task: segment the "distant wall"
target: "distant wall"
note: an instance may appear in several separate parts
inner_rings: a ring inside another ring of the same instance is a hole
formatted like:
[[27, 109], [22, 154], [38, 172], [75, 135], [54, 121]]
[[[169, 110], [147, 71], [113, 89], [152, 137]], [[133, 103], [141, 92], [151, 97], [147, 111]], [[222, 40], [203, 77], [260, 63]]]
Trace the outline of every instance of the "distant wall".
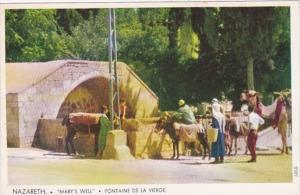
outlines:
[[14, 93], [11, 93], [6, 95], [6, 101], [7, 109], [6, 107], [7, 126], [7, 143], [8, 147], [20, 147], [19, 127], [19, 109], [18, 94]]

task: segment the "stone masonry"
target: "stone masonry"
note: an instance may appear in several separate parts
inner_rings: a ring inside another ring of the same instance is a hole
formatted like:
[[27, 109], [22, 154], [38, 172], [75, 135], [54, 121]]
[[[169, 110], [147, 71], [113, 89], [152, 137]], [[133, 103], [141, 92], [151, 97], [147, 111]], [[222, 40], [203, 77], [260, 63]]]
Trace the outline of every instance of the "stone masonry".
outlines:
[[[37, 128], [38, 120], [42, 117], [45, 119], [56, 119], [61, 106], [68, 95], [71, 92], [82, 83], [95, 78], [103, 78], [108, 79], [109, 77], [108, 63], [106, 62], [64, 60], [62, 61], [55, 61], [50, 63], [59, 63], [61, 64], [56, 70], [51, 72], [41, 79], [33, 83], [29, 83], [24, 89], [17, 91], [8, 90], [7, 96], [7, 124], [8, 146], [17, 147], [26, 147], [31, 146]], [[134, 111], [133, 118], [140, 118], [153, 116], [157, 112], [158, 106], [158, 98], [147, 86], [126, 64], [119, 62], [118, 65], [118, 71], [120, 82], [120, 89], [121, 93], [126, 94], [126, 100], [128, 104]], [[18, 69], [9, 71], [12, 73], [7, 73], [7, 77], [13, 77], [14, 72], [18, 71]], [[7, 71], [11, 65], [7, 64]], [[41, 66], [47, 64], [41, 62]], [[22, 67], [22, 62], [18, 64]]]
[[[157, 120], [157, 118], [145, 118], [141, 119], [126, 119], [124, 129], [127, 134], [127, 143], [126, 143], [129, 148], [132, 155], [136, 158], [146, 159], [150, 158], [155, 159], [162, 158], [169, 158], [172, 154], [172, 141], [168, 135], [163, 136], [159, 134], [154, 132], [154, 128]], [[64, 151], [65, 145], [66, 128], [61, 125], [62, 119], [40, 119], [39, 122], [35, 146], [43, 149], [55, 151], [60, 152]], [[95, 133], [88, 134], [87, 131], [78, 131], [74, 143], [76, 149], [79, 154], [87, 156], [94, 156], [94, 148], [95, 144], [94, 139]]]

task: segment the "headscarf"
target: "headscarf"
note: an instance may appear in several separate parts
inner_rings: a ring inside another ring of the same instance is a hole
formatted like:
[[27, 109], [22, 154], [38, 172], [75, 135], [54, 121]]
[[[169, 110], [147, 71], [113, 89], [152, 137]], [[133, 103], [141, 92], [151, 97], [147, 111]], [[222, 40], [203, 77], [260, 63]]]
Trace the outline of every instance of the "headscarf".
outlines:
[[218, 122], [222, 132], [224, 132], [225, 122], [225, 117], [221, 112], [221, 105], [219, 103], [215, 102], [212, 105], [212, 114], [215, 119], [217, 119]]

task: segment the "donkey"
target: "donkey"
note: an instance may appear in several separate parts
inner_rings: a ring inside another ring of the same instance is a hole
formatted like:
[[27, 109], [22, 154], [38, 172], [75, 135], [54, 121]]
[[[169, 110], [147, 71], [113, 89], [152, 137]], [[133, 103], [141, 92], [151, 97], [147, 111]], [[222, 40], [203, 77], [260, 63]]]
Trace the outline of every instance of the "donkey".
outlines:
[[237, 139], [242, 136], [246, 144], [245, 150], [245, 154], [247, 154], [248, 149], [247, 144], [247, 138], [249, 131], [246, 122], [243, 122], [239, 124], [238, 123], [236, 118], [231, 118], [230, 115], [226, 115], [225, 135], [225, 147], [227, 155], [230, 156], [232, 151], [233, 141], [234, 143], [235, 152], [234, 155], [237, 155]]
[[170, 116], [165, 116], [160, 118], [157, 122], [155, 127], [155, 131], [156, 133], [160, 132], [162, 134], [168, 134], [172, 140], [173, 146], [173, 154], [171, 158], [172, 159], [176, 158], [177, 160], [179, 157], [179, 141], [188, 142], [200, 142], [202, 145], [204, 149], [204, 154], [203, 159], [205, 159], [206, 155], [206, 151], [208, 151], [209, 157], [210, 159], [210, 151], [209, 146], [207, 140], [205, 131], [199, 129], [199, 131], [191, 133], [191, 135], [188, 140], [186, 137], [182, 136], [182, 132], [186, 130], [186, 129], [190, 127], [193, 128], [197, 126], [197, 124], [187, 125], [181, 124], [176, 122], [175, 118]]
[[[76, 155], [77, 153], [77, 152], [74, 145], [74, 140], [76, 133], [82, 129], [86, 129], [86, 125], [80, 124], [75, 124], [71, 122], [70, 121], [70, 116], [68, 113], [63, 119], [61, 124], [63, 125], [61, 126], [66, 126], [67, 130], [67, 134], [65, 138], [65, 150], [69, 156], [70, 155], [73, 154], [72, 153]], [[94, 140], [95, 146], [94, 148], [95, 156], [98, 152], [98, 138], [100, 130], [100, 119], [98, 124], [96, 124], [90, 125], [91, 134], [92, 133], [96, 134], [95, 135], [95, 139]], [[69, 149], [69, 144], [71, 148], [71, 152]]]

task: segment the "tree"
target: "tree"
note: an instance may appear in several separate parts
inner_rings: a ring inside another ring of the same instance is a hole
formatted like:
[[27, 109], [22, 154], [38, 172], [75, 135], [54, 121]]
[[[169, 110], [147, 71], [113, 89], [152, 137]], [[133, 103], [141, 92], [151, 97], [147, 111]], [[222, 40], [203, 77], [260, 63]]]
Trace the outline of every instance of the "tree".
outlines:
[[[282, 32], [278, 21], [283, 20], [279, 16], [277, 8], [266, 7], [264, 8], [221, 8], [220, 12], [220, 16], [222, 23], [223, 50], [230, 48], [239, 60], [241, 69], [246, 68], [245, 75], [247, 79], [247, 89], [255, 89], [255, 72], [258, 72], [264, 68], [256, 66], [254, 66], [259, 64], [257, 62], [265, 61], [265, 62], [275, 57], [278, 40], [275, 39]], [[284, 9], [283, 7], [278, 9]]]
[[[127, 63], [150, 87], [159, 96], [161, 109], [176, 109], [178, 99], [183, 98], [189, 103], [198, 103], [223, 94], [236, 102], [241, 90], [247, 88], [252, 88], [265, 93], [290, 87], [290, 46], [289, 9], [282, 7], [255, 7], [253, 8], [194, 8], [116, 9], [118, 60]], [[103, 61], [107, 60], [108, 37], [107, 22], [107, 9], [84, 9], [70, 10], [12, 10], [6, 11], [6, 31], [7, 61], [43, 61], [68, 58]]]
[[59, 34], [64, 34], [63, 33], [57, 24], [55, 16], [56, 10], [8, 10], [6, 13], [6, 58], [7, 62], [16, 61], [44, 61], [62, 58], [66, 56], [70, 55], [70, 51], [67, 49], [65, 37]]
[[73, 27], [71, 27], [71, 31], [69, 36], [67, 38], [67, 47], [71, 52], [73, 58], [77, 59], [88, 60], [103, 61], [107, 60], [108, 56], [108, 36], [107, 19], [108, 13], [106, 9], [101, 9], [95, 16], [91, 11], [89, 16], [87, 20], [83, 20]]

